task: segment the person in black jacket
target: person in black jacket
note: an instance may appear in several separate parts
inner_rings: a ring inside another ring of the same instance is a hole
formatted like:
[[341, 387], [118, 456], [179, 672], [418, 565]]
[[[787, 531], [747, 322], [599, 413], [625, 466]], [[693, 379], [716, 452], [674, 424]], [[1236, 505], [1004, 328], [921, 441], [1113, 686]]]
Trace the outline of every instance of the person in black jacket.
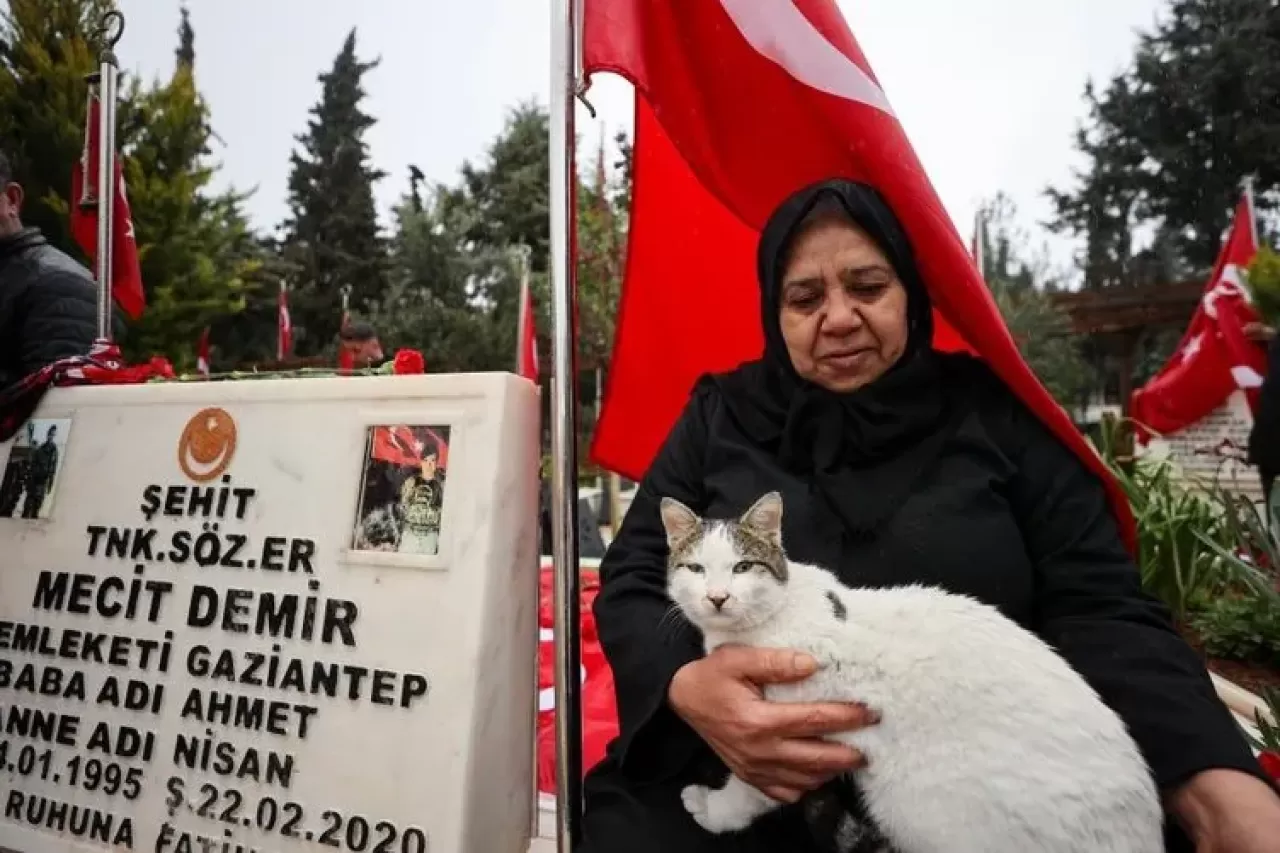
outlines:
[[21, 220], [22, 187], [13, 181], [12, 169], [6, 156], [0, 150], [0, 390], [45, 366], [64, 357], [87, 354], [97, 336], [97, 287], [89, 272], [64, 253], [49, 245], [37, 228], [24, 227]]
[[1264, 497], [1273, 516], [1280, 517], [1276, 507], [1280, 504], [1280, 496], [1275, 493], [1274, 484], [1280, 473], [1280, 340], [1274, 328], [1255, 322], [1246, 327], [1246, 334], [1258, 344], [1268, 346], [1268, 364], [1267, 373], [1258, 395], [1257, 408], [1249, 437], [1248, 457], [1250, 463], [1257, 467], [1262, 482]]
[[819, 735], [876, 723], [857, 705], [779, 705], [762, 699], [760, 684], [803, 679], [814, 663], [789, 651], [725, 648], [704, 656], [697, 632], [672, 612], [665, 591], [666, 542], [658, 502], [669, 495], [707, 517], [735, 518], [765, 491], [780, 491], [788, 508], [782, 533], [792, 559], [830, 568], [848, 585], [932, 584], [985, 601], [1050, 643], [1127, 723], [1168, 802], [1170, 849], [1187, 849], [1189, 833], [1203, 852], [1265, 853], [1280, 839], [1280, 798], [1276, 797], [1194, 651], [1175, 633], [1167, 609], [1144, 593], [1101, 482], [979, 360], [932, 351], [932, 309], [903, 228], [875, 189], [837, 179], [802, 190], [776, 210], [761, 236], [758, 261], [765, 343], [764, 359], [701, 381], [650, 468], [601, 567], [602, 586], [594, 606], [599, 636], [615, 677], [621, 733], [586, 779], [582, 853], [806, 853], [823, 849], [796, 807], [782, 809], [740, 834], [710, 835], [686, 814], [679, 795], [687, 783], [721, 783], [726, 769], [788, 804], [862, 764], [862, 756]]

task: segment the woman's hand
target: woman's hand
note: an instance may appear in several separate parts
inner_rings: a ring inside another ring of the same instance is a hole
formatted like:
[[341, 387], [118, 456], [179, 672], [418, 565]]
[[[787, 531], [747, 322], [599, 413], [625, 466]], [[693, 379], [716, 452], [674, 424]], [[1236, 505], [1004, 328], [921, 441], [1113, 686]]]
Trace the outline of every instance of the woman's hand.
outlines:
[[1247, 338], [1255, 343], [1265, 344], [1275, 339], [1277, 335], [1277, 330], [1272, 326], [1258, 322], [1252, 322], [1244, 324], [1243, 331]]
[[878, 722], [878, 714], [859, 705], [834, 703], [810, 704], [769, 702], [763, 698], [762, 684], [796, 682], [816, 672], [817, 662], [810, 656], [786, 650], [725, 646], [679, 669], [667, 690], [670, 706], [705, 740], [736, 776], [777, 800], [788, 804], [840, 774], [864, 765], [863, 755], [847, 746], [818, 739], [823, 735], [854, 729]]
[[1236, 770], [1206, 770], [1193, 777], [1173, 794], [1168, 804], [1194, 840], [1197, 853], [1277, 853], [1280, 849], [1280, 799], [1266, 784], [1249, 775]]

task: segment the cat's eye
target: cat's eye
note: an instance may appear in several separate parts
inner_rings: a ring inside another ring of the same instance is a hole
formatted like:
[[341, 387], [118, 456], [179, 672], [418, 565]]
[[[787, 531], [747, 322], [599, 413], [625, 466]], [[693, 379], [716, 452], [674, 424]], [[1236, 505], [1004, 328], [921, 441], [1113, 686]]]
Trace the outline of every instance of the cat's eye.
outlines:
[[692, 573], [699, 574], [704, 573], [704, 568], [701, 564], [691, 563], [682, 563], [677, 568], [686, 570]]
[[757, 561], [739, 561], [733, 568], [734, 574], [741, 574], [750, 572], [758, 568], [763, 567], [763, 564]]

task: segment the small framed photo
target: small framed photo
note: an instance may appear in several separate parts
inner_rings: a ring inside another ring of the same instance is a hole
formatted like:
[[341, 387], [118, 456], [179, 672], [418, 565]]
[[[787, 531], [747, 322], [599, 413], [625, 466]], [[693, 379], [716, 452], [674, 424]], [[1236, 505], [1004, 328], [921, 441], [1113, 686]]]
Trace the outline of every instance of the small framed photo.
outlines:
[[9, 454], [0, 481], [0, 518], [45, 519], [51, 517], [72, 424], [71, 418], [32, 418], [26, 422], [12, 441]]
[[368, 427], [359, 497], [351, 547], [355, 551], [402, 555], [406, 557], [425, 557], [439, 555], [449, 453], [450, 426], [390, 424]]

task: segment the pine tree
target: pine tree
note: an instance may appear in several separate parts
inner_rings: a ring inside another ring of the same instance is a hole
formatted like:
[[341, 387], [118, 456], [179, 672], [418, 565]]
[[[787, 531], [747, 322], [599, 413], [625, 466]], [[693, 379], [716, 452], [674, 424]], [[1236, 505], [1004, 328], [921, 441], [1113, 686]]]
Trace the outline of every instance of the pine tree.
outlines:
[[[1214, 261], [1245, 176], [1256, 175], [1260, 210], [1273, 209], [1280, 183], [1280, 97], [1280, 21], [1274, 0], [1172, 0], [1167, 16], [1141, 38], [1132, 66], [1099, 93], [1092, 86], [1085, 88], [1090, 114], [1077, 136], [1077, 147], [1088, 163], [1071, 188], [1049, 191], [1057, 211], [1056, 228], [1086, 237], [1084, 261], [1086, 285], [1096, 287], [1206, 273]], [[1160, 227], [1160, 245], [1135, 257], [1131, 234], [1141, 224]]]
[[372, 186], [386, 174], [371, 167], [365, 133], [376, 121], [360, 108], [365, 95], [362, 76], [377, 66], [378, 61], [362, 62], [356, 57], [356, 32], [352, 29], [331, 70], [319, 76], [323, 92], [305, 132], [297, 138], [301, 148], [291, 156], [292, 170], [289, 182], [290, 217], [286, 224], [285, 255], [291, 265], [290, 312], [296, 328], [298, 354], [315, 354], [329, 350], [340, 324], [342, 286], [351, 285], [351, 308], [366, 313], [384, 297], [387, 284], [386, 245], [379, 231]]
[[545, 108], [528, 101], [510, 111], [502, 132], [489, 148], [484, 165], [477, 166], [467, 163], [462, 166], [462, 185], [456, 192], [463, 196], [472, 217], [468, 235], [473, 240], [495, 246], [523, 244], [532, 247], [532, 268], [539, 272], [546, 271], [550, 240], [549, 225], [549, 116]]
[[[547, 274], [549, 235], [549, 159], [546, 109], [534, 104], [522, 104], [510, 112], [506, 125], [479, 163], [464, 164], [458, 186], [436, 188], [415, 202], [419, 180], [411, 174], [409, 190], [397, 211], [391, 254], [391, 283], [388, 296], [374, 311], [373, 320], [385, 342], [422, 349], [433, 368], [467, 370], [511, 370], [514, 364], [519, 286], [518, 246], [533, 247], [531, 284], [544, 364], [549, 364], [549, 284]], [[623, 159], [612, 178], [597, 154], [595, 179], [579, 185], [578, 304], [580, 365], [585, 371], [605, 366], [611, 351], [622, 271], [629, 192], [629, 147], [620, 145]]]
[[176, 64], [180, 67], [194, 68], [195, 61], [194, 30], [190, 22], [189, 10], [184, 4], [181, 8], [181, 21], [179, 29], [179, 45], [175, 52], [176, 58]]
[[74, 255], [81, 254], [70, 237], [68, 197], [73, 167], [82, 154], [87, 92], [85, 76], [97, 70], [99, 47], [93, 40], [105, 14], [115, 8], [113, 0], [9, 0], [7, 12], [0, 11], [0, 148], [8, 154], [26, 194], [23, 212], [24, 223], [40, 228], [51, 243]]

